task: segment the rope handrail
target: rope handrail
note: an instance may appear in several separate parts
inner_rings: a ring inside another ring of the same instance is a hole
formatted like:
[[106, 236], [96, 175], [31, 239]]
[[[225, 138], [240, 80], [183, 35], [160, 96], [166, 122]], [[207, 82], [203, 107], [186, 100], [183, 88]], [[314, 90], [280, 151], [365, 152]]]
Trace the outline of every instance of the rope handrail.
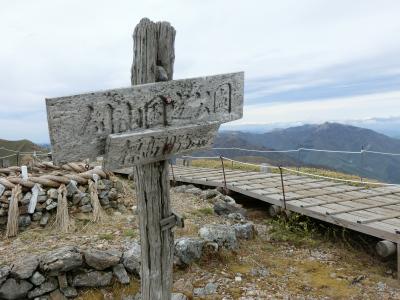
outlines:
[[10, 154], [12, 155], [8, 155], [6, 156], [0, 157], [0, 159], [3, 159], [15, 156], [18, 154]]
[[35, 151], [31, 152], [21, 151], [9, 149], [4, 147], [0, 147], [0, 150], [3, 150], [8, 151], [13, 153], [26, 154], [48, 154], [41, 151]]
[[[336, 181], [359, 184], [370, 185], [385, 186], [389, 186], [400, 187], [400, 184], [395, 184], [378, 182], [360, 181], [355, 180], [338, 178], [327, 176], [319, 175], [307, 172], [295, 170], [290, 168], [273, 166], [271, 165], [267, 165], [268, 168], [273, 169], [277, 169], [277, 170], [281, 169], [286, 170], [286, 171], [295, 173], [314, 177], [335, 181]], [[258, 164], [243, 162], [222, 156], [223, 159], [241, 164], [246, 165], [258, 167], [260, 167], [263, 165], [259, 164]], [[198, 157], [186, 156], [184, 157], [187, 158], [192, 158], [196, 159]], [[213, 157], [216, 158], [220, 159], [220, 157]]]
[[318, 152], [334, 153], [353, 154], [360, 154], [367, 153], [385, 155], [396, 156], [400, 156], [400, 153], [396, 153], [384, 152], [368, 150], [361, 149], [360, 151], [354, 151], [336, 150], [322, 149], [308, 148], [304, 148], [302, 147], [297, 149], [277, 150], [259, 150], [242, 148], [234, 147], [215, 147], [217, 148], [212, 148], [212, 150], [234, 150], [251, 152], [266, 153], [286, 153], [303, 151]]

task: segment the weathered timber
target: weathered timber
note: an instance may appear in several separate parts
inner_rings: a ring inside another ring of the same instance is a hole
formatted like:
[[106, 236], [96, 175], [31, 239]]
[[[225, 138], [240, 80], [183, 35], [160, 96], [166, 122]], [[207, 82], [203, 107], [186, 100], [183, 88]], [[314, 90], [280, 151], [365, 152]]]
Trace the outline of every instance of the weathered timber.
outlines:
[[[162, 221], [172, 215], [170, 204], [169, 181], [169, 166], [166, 160], [147, 164], [134, 166], [133, 172], [135, 181], [138, 204], [141, 250], [141, 299], [146, 300], [158, 300], [171, 299], [173, 258], [173, 247], [174, 237], [171, 228], [163, 230]], [[131, 77], [132, 85], [157, 81], [154, 71], [159, 57], [174, 57], [174, 50], [175, 30], [168, 22], [154, 23], [147, 19], [142, 19], [135, 29], [133, 37], [134, 41], [134, 58]], [[163, 61], [161, 66], [164, 70], [171, 70], [166, 80], [172, 80], [174, 59]], [[159, 35], [160, 31], [171, 33], [164, 35]], [[158, 41], [159, 36], [164, 41]], [[160, 45], [168, 45], [161, 48]], [[166, 53], [161, 54], [164, 50]]]
[[394, 243], [390, 241], [386, 240], [381, 240], [383, 241], [379, 241], [376, 245], [376, 251], [379, 256], [383, 258], [385, 258], [395, 253], [396, 253], [397, 245]]
[[56, 164], [87, 159], [92, 159], [105, 154], [106, 139], [109, 134], [123, 133], [153, 128], [163, 128], [171, 126], [181, 126], [197, 124], [205, 124], [216, 121], [222, 123], [238, 119], [242, 117], [244, 73], [236, 73], [140, 85], [127, 88], [109, 90], [65, 97], [46, 99], [50, 137], [52, 145], [53, 160]]
[[112, 135], [111, 134], [107, 140], [105, 163], [104, 167], [111, 170], [139, 164], [144, 164], [162, 160], [167, 160], [173, 155], [186, 152], [210, 147], [217, 133], [220, 123], [214, 122], [206, 125], [195, 125], [181, 126], [177, 128], [173, 127], [169, 127], [162, 129], [149, 129], [138, 132]]

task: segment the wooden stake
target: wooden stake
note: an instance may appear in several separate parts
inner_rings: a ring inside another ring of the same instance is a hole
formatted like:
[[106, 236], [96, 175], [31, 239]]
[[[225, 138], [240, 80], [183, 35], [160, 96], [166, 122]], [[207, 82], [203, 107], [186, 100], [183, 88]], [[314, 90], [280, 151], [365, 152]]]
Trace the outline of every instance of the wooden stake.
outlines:
[[[143, 300], [162, 300], [171, 298], [173, 257], [173, 236], [172, 229], [162, 230], [161, 225], [162, 220], [172, 215], [170, 204], [169, 183], [169, 168], [167, 160], [134, 167], [134, 176], [137, 194], [141, 244], [141, 296]], [[145, 18], [136, 26], [133, 37], [134, 41], [134, 61], [132, 67], [131, 81], [133, 85], [148, 83], [167, 80], [172, 80], [173, 74], [175, 30], [168, 22], [161, 22], [155, 23]]]

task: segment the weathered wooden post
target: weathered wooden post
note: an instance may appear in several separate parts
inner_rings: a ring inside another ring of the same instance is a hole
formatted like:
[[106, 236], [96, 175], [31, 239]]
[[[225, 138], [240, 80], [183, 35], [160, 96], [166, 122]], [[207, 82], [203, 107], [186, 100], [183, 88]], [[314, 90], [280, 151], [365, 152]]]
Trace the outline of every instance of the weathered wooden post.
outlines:
[[174, 155], [208, 147], [212, 144], [221, 123], [227, 122], [241, 118], [243, 111], [243, 96], [244, 76], [243, 72], [172, 81], [174, 54], [174, 43], [175, 31], [169, 23], [164, 22], [154, 23], [147, 19], [143, 19], [134, 30], [134, 62], [132, 68], [132, 87], [51, 99], [47, 99], [48, 119], [53, 158], [56, 164], [87, 159], [95, 160], [99, 156], [104, 156], [104, 167], [113, 170], [126, 167], [134, 167], [140, 226], [142, 261], [141, 279], [142, 283], [142, 300], [159, 300], [170, 299], [172, 282], [173, 242], [172, 227], [182, 221], [171, 211], [169, 189], [168, 159]]
[[[168, 162], [163, 160], [142, 165], [134, 166], [134, 177], [137, 195], [141, 246], [141, 291], [142, 299], [170, 299], [173, 280], [172, 276], [174, 241], [172, 228], [162, 228], [161, 222], [172, 215], [170, 202]], [[131, 72], [131, 85], [145, 84], [160, 81], [165, 81], [173, 79], [175, 29], [167, 22], [154, 23], [145, 17], [136, 27], [133, 34], [134, 46], [134, 54]]]

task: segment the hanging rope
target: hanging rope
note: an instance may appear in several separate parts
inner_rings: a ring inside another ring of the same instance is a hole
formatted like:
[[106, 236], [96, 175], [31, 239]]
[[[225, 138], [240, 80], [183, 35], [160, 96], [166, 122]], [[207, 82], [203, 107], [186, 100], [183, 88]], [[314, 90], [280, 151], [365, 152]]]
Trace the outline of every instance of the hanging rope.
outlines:
[[68, 233], [70, 229], [71, 225], [68, 212], [67, 194], [67, 190], [65, 185], [63, 184], [62, 183], [58, 189], [58, 194], [57, 211], [55, 225], [56, 229], [62, 232], [63, 233]]
[[98, 223], [96, 222], [101, 222], [104, 217], [104, 211], [100, 204], [98, 196], [97, 185], [94, 181], [90, 180], [88, 180], [89, 185], [90, 197], [93, 210], [93, 219], [92, 221]]
[[19, 213], [18, 202], [21, 200], [22, 196], [22, 192], [21, 187], [22, 186], [18, 185], [13, 188], [8, 214], [7, 226], [6, 231], [6, 236], [7, 238], [11, 237], [15, 237], [18, 233], [18, 229]]

